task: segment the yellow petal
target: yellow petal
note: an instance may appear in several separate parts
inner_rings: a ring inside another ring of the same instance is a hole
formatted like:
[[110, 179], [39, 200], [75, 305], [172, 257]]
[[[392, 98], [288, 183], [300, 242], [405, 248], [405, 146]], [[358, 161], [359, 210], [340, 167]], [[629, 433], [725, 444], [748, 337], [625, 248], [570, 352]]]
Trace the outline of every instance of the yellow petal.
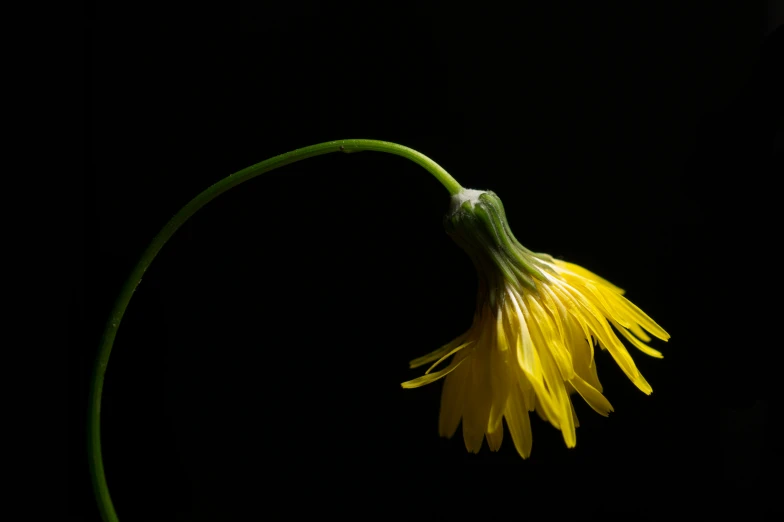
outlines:
[[663, 358], [662, 353], [648, 346], [625, 330], [622, 326], [617, 323], [618, 322], [613, 321], [613, 324], [618, 331], [631, 343], [637, 348], [644, 353], [650, 356], [657, 358]]
[[515, 340], [518, 363], [524, 371], [532, 376], [537, 376], [539, 372], [535, 367], [534, 349], [526, 319], [522, 311], [524, 303], [519, 295], [515, 290], [510, 288], [507, 293], [507, 297], [513, 307], [514, 315], [510, 314], [507, 317], [510, 325], [509, 340]]
[[624, 327], [628, 329], [636, 336], [644, 342], [652, 340], [639, 325], [637, 315], [631, 313], [630, 308], [625, 305], [621, 300], [627, 301], [624, 297], [592, 284], [584, 285], [596, 298], [606, 316], [615, 320]]
[[474, 343], [476, 341], [470, 340], [463, 343], [452, 350], [446, 354], [433, 364], [424, 374], [429, 374], [434, 368], [449, 357], [466, 347]]
[[[535, 320], [530, 320], [530, 330], [534, 342], [535, 352], [540, 359], [544, 380], [541, 386], [534, 382], [538, 404], [542, 407], [542, 414], [555, 426], [562, 430], [568, 446], [572, 447], [575, 440], [573, 420], [571, 414], [568, 396], [565, 388], [564, 381], [550, 350], [546, 345], [542, 330], [544, 326]], [[533, 313], [527, 310], [526, 317]]]
[[468, 334], [467, 332], [459, 336], [440, 348], [426, 355], [410, 361], [409, 366], [412, 370], [413, 369], [439, 359], [445, 354], [449, 352], [464, 341]]
[[570, 404], [572, 415], [573, 421], [575, 428], [579, 427], [580, 425], [579, 420], [575, 411], [573, 405], [570, 400]]
[[590, 338], [586, 338], [578, 322], [573, 316], [569, 315], [566, 320], [567, 340], [567, 345], [572, 357], [572, 361], [575, 373], [577, 373], [584, 378], [588, 375], [593, 364], [593, 353]]
[[543, 303], [552, 316], [556, 324], [559, 334], [562, 343], [566, 346], [567, 330], [568, 313], [564, 304], [559, 301], [547, 284], [540, 284], [538, 287], [543, 298]]
[[509, 381], [510, 375], [508, 359], [509, 351], [501, 348], [505, 343], [505, 338], [502, 328], [493, 329], [493, 339], [491, 343], [490, 363], [491, 367], [490, 371], [492, 403], [489, 416], [488, 425], [486, 429], [487, 433], [493, 432], [502, 429], [502, 419], [509, 393]]
[[559, 420], [557, 415], [552, 415], [546, 411], [543, 407], [542, 402], [538, 394], [535, 398], [535, 407], [534, 411], [541, 420], [552, 425], [557, 429], [560, 430]]
[[498, 451], [501, 446], [503, 438], [503, 423], [501, 423], [497, 430], [492, 432], [487, 432], [486, 437], [489, 447], [491, 451]]
[[583, 333], [584, 338], [589, 341], [589, 347], [591, 350], [591, 359], [593, 359], [593, 346], [590, 342], [591, 336], [590, 332], [583, 321], [578, 317], [582, 312], [579, 304], [573, 300], [569, 293], [556, 282], [549, 288], [556, 297], [564, 306], [572, 320], [577, 319], [575, 322], [579, 326]]
[[592, 272], [578, 265], [560, 260], [554, 259], [555, 265], [560, 268], [562, 273], [565, 271], [567, 276], [573, 274], [591, 281], [596, 282], [619, 294], [623, 294], [624, 290], [616, 286]]
[[525, 300], [520, 299], [518, 305], [521, 312], [523, 324], [527, 323], [528, 327], [525, 333], [530, 334], [529, 340], [532, 346], [533, 360], [533, 373], [528, 372], [520, 366], [525, 376], [531, 384], [536, 398], [541, 404], [545, 418], [555, 426], [559, 428], [559, 409], [545, 383], [545, 376], [553, 372], [559, 372], [553, 363], [550, 368], [544, 364], [545, 360], [543, 354], [549, 351], [536, 323], [533, 319]]
[[608, 416], [610, 412], [614, 411], [613, 408], [607, 399], [597, 390], [578, 375], [575, 375], [573, 379], [570, 382], [591, 408], [601, 415]]
[[561, 430], [565, 443], [568, 448], [574, 448], [576, 445], [576, 433], [575, 429], [576, 427], [575, 420], [576, 416], [573, 411], [571, 403], [567, 395], [565, 401], [566, 413], [565, 411], [566, 422], [562, 424]]
[[459, 367], [445, 379], [441, 397], [439, 417], [439, 435], [442, 437], [451, 438], [454, 434], [460, 422], [463, 411], [463, 407], [464, 395], [466, 387], [465, 383], [467, 374], [467, 364]]
[[635, 321], [646, 330], [656, 337], [666, 342], [671, 336], [646, 314], [629, 300], [622, 296], [615, 296], [615, 300], [620, 306], [624, 307]]
[[650, 341], [650, 337], [640, 328], [636, 322], [625, 309], [621, 309], [617, 306], [613, 306], [612, 301], [609, 301], [604, 297], [609, 296], [611, 299], [624, 298], [618, 295], [611, 294], [605, 290], [604, 294], [596, 287], [590, 283], [584, 286], [589, 292], [588, 297], [623, 336], [630, 340], [634, 346], [650, 356], [661, 358], [661, 353], [649, 347], [634, 337], [629, 334], [627, 330], [633, 330], [641, 339]]
[[647, 394], [651, 394], [652, 390], [650, 386], [640, 373], [629, 353], [617, 337], [613, 334], [608, 335], [603, 333], [598, 335], [601, 343], [610, 353], [613, 358], [622, 370], [633, 383], [642, 391]]
[[526, 410], [530, 412], [534, 411], [535, 409], [536, 400], [535, 391], [530, 381], [523, 375], [519, 378], [518, 386], [522, 394], [523, 405]]
[[407, 389], [416, 388], [429, 384], [447, 375], [453, 371], [467, 359], [464, 357], [457, 360], [453, 360], [448, 367], [435, 373], [427, 374], [401, 384], [402, 387]]
[[[605, 317], [611, 317], [627, 328], [630, 328], [636, 322], [628, 320], [628, 314], [621, 311], [616, 307], [611, 306], [601, 291], [593, 284], [589, 282], [582, 286], [588, 290], [586, 297], [590, 299], [599, 309]], [[608, 294], [611, 293], [604, 291]]]
[[565, 380], [570, 380], [574, 372], [571, 357], [563, 342], [563, 338], [558, 329], [552, 317], [532, 295], [528, 294], [526, 297], [526, 303], [532, 315], [533, 319], [542, 335], [544, 342], [542, 348], [547, 349], [554, 359], [561, 374], [561, 378]]
[[526, 459], [531, 455], [532, 441], [532, 436], [529, 415], [522, 403], [521, 392], [516, 389], [510, 395], [504, 415], [514, 444], [517, 451], [522, 458]]
[[607, 320], [585, 296], [575, 289], [567, 285], [563, 285], [562, 290], [568, 294], [580, 307], [570, 310], [578, 321], [584, 321], [586, 326], [599, 341], [602, 347], [607, 349], [630, 380], [642, 391], [647, 394], [652, 393], [650, 386], [640, 373], [628, 352], [616, 335], [610, 328]]
[[463, 413], [463, 435], [466, 448], [469, 452], [479, 453], [490, 416], [491, 399], [490, 380], [489, 372], [488, 347], [485, 339], [480, 339], [479, 344], [469, 357]]
[[647, 335], [647, 333], [636, 323], [632, 322], [630, 325], [629, 330], [639, 339], [644, 342], [651, 342], [651, 337]]

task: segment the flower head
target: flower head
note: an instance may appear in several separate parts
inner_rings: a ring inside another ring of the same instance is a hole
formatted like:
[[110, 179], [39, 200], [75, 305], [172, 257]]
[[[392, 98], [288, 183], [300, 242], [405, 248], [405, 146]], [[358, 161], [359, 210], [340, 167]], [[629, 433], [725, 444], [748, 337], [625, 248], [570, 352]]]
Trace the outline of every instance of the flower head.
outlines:
[[[661, 358], [661, 353], [646, 345], [651, 335], [666, 341], [670, 336], [648, 316], [623, 296], [624, 291], [582, 267], [529, 251], [516, 240], [510, 231], [501, 200], [492, 192], [464, 190], [454, 196], [445, 224], [448, 233], [470, 256], [478, 272], [479, 286], [475, 315], [469, 330], [441, 348], [410, 363], [411, 369], [433, 362], [423, 376], [401, 384], [405, 388], [415, 388], [445, 378], [440, 407], [439, 430], [441, 436], [452, 437], [462, 419], [464, 441], [468, 452], [478, 452], [486, 436], [490, 450], [497, 451], [502, 443], [504, 417], [518, 453], [525, 459], [531, 454], [532, 438], [529, 413], [533, 411], [561, 431], [568, 447], [575, 447], [577, 422], [570, 395], [576, 392], [599, 414], [606, 416], [614, 409], [603, 395], [594, 362], [594, 347], [607, 350], [629, 379], [647, 395], [653, 390], [640, 373], [617, 333], [646, 355]], [[442, 370], [435, 369], [451, 357], [451, 361]]]

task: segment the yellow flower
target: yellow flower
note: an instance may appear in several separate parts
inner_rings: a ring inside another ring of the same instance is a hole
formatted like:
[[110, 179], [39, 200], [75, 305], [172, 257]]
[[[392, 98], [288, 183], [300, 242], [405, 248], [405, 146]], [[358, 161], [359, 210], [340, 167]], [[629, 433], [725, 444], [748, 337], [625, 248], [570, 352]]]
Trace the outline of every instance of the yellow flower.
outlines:
[[[497, 451], [502, 443], [504, 417], [518, 453], [525, 459], [531, 454], [532, 440], [529, 412], [534, 411], [561, 431], [568, 447], [575, 447], [577, 420], [570, 397], [575, 391], [599, 414], [606, 416], [614, 409], [603, 395], [594, 362], [594, 346], [607, 350], [631, 381], [647, 395], [652, 391], [615, 332], [619, 333], [633, 346], [649, 356], [661, 358], [661, 353], [646, 345], [651, 335], [666, 341], [670, 336], [647, 315], [623, 296], [624, 291], [582, 267], [527, 250], [511, 235], [500, 199], [492, 192], [464, 190], [452, 198], [450, 211], [445, 220], [447, 231], [472, 259], [479, 275], [479, 290], [473, 324], [467, 332], [430, 354], [411, 361], [411, 369], [433, 362], [423, 376], [401, 384], [405, 388], [416, 388], [445, 377], [440, 409], [439, 430], [441, 436], [452, 438], [462, 418], [464, 443], [469, 452], [479, 452], [485, 436], [491, 451]], [[451, 356], [451, 362], [441, 370], [433, 371]]]

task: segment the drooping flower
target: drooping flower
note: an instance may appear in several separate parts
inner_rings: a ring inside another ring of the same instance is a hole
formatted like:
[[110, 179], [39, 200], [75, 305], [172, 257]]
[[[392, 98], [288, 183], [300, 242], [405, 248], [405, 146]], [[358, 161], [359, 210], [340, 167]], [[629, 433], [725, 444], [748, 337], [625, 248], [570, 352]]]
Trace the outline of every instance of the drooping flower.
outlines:
[[[479, 286], [475, 315], [469, 330], [437, 350], [410, 363], [411, 369], [433, 363], [424, 375], [402, 384], [403, 388], [416, 388], [444, 378], [439, 421], [439, 435], [451, 438], [462, 420], [464, 442], [469, 452], [478, 452], [485, 437], [491, 450], [499, 450], [502, 441], [504, 417], [518, 453], [525, 459], [531, 454], [532, 436], [529, 413], [533, 411], [560, 430], [568, 447], [575, 447], [577, 422], [570, 396], [576, 391], [598, 414], [606, 416], [614, 409], [603, 395], [594, 362], [594, 347], [607, 350], [629, 379], [646, 394], [651, 394], [651, 387], [641, 374], [616, 332], [633, 346], [649, 356], [661, 358], [661, 353], [645, 344], [652, 339], [648, 334], [666, 341], [670, 336], [647, 315], [623, 296], [624, 291], [582, 267], [525, 249], [512, 235], [500, 199], [491, 191], [464, 190], [452, 197], [451, 208], [445, 220], [446, 231], [470, 256], [478, 272]], [[439, 371], [435, 369], [451, 357], [449, 364]]]

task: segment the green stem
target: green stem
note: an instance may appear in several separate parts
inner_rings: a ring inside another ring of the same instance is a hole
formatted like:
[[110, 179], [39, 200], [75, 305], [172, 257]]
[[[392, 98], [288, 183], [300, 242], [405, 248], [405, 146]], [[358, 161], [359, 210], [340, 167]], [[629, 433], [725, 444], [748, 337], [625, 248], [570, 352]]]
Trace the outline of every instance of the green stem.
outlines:
[[459, 183], [442, 168], [430, 159], [415, 150], [393, 143], [374, 140], [355, 139], [327, 142], [295, 150], [269, 159], [235, 173], [214, 184], [185, 205], [157, 234], [144, 252], [123, 286], [113, 308], [102, 338], [93, 372], [89, 401], [88, 424], [88, 452], [93, 486], [101, 517], [106, 522], [119, 521], [108, 490], [101, 451], [100, 432], [100, 419], [101, 399], [105, 374], [116, 333], [129, 302], [144, 273], [160, 250], [182, 224], [207, 203], [224, 192], [261, 174], [294, 162], [333, 152], [379, 151], [398, 155], [413, 161], [426, 169], [453, 195], [463, 190]]

